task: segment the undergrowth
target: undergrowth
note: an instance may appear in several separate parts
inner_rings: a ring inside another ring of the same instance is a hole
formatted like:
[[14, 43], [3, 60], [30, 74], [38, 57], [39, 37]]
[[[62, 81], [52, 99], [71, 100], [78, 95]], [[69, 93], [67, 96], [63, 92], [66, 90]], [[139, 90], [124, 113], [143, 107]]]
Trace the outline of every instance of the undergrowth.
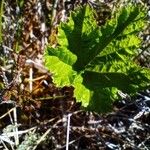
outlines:
[[102, 26], [98, 26], [94, 18], [94, 11], [87, 5], [83, 7], [78, 7], [75, 11], [71, 13], [67, 23], [61, 23], [58, 28], [57, 45], [56, 47], [49, 45], [45, 54], [45, 64], [48, 69], [53, 73], [53, 79], [57, 86], [72, 86], [75, 88], [74, 93], [75, 98], [78, 102], [82, 102], [82, 106], [87, 109], [99, 112], [111, 111], [112, 102], [120, 98], [119, 92], [132, 95], [138, 91], [149, 87], [150, 75], [150, 69], [140, 67], [133, 59], [138, 55], [138, 49], [141, 44], [141, 39], [136, 35], [146, 26], [146, 9], [138, 5], [130, 5], [122, 7], [118, 9], [113, 13], [111, 18]]
[[[99, 17], [90, 6], [79, 7], [74, 10], [66, 23], [61, 23], [58, 28], [58, 36], [51, 35], [57, 33], [56, 26], [60, 21], [60, 15], [63, 9], [56, 10], [52, 1], [34, 1], [30, 0], [4, 1], [0, 2], [0, 62], [0, 127], [1, 131], [0, 140], [0, 149], [16, 149], [20, 150], [27, 149], [79, 149], [104, 149], [110, 147], [125, 149], [131, 148], [136, 149], [143, 147], [148, 147], [149, 133], [149, 100], [145, 100], [141, 99], [133, 102], [127, 100], [113, 103], [120, 98], [121, 94], [128, 94], [133, 95], [138, 91], [149, 87], [149, 69], [140, 67], [136, 59], [139, 54], [138, 50], [142, 41], [137, 35], [146, 25], [146, 9], [138, 5], [134, 6], [123, 7], [118, 9], [119, 3], [115, 7], [115, 12], [110, 14], [111, 9], [108, 7], [108, 15], [105, 6], [100, 15], [101, 20], [99, 21]], [[46, 66], [49, 68], [50, 72], [43, 66], [42, 59], [44, 48], [47, 40], [53, 44], [48, 46], [46, 50], [45, 57]], [[106, 112], [112, 109], [112, 103], [113, 105], [112, 113], [100, 114], [89, 111], [84, 111], [84, 109], [100, 112]], [[60, 5], [59, 1], [55, 1], [58, 9]], [[62, 6], [67, 1], [61, 1]], [[100, 11], [103, 6], [100, 2]], [[80, 102], [82, 102], [83, 110]]]

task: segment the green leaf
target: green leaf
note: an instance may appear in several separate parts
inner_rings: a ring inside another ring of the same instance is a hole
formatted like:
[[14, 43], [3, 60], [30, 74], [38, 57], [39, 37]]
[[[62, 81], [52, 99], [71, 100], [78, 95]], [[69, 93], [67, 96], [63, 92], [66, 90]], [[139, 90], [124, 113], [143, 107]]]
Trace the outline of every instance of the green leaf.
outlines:
[[47, 68], [53, 73], [53, 77], [54, 83], [58, 85], [58, 86], [71, 85], [74, 80], [75, 76], [76, 76], [76, 72], [71, 69], [73, 68], [69, 65], [61, 61], [58, 57], [54, 56], [52, 56], [46, 55], [45, 58], [45, 63], [46, 61], [45, 65], [49, 67]]
[[114, 87], [126, 93], [131, 94], [136, 91], [137, 90], [136, 88], [135, 91], [133, 91], [133, 86], [134, 88], [137, 84], [139, 86], [138, 89], [141, 86], [142, 86], [143, 82], [141, 79], [143, 76], [145, 82], [148, 82], [150, 78], [149, 79], [144, 75], [144, 71], [143, 74], [141, 71], [137, 70], [130, 70], [130, 71], [127, 76], [125, 73], [114, 72], [102, 73], [101, 73], [90, 71], [85, 71], [83, 75], [82, 74], [83, 79], [83, 83], [87, 88], [91, 90], [95, 89], [108, 88]]
[[48, 55], [52, 56], [56, 56], [63, 62], [67, 64], [72, 66], [76, 61], [77, 59], [76, 55], [75, 55], [68, 50], [69, 49], [58, 47], [59, 48], [48, 47], [47, 50]]
[[[72, 13], [67, 24], [61, 24], [60, 29], [59, 27], [58, 32], [62, 34], [62, 36], [59, 35], [61, 34], [58, 34], [59, 39], [61, 37], [61, 42], [66, 44], [61, 45], [63, 46], [62, 47], [66, 46], [67, 48], [68, 49], [77, 56], [77, 60], [74, 64], [73, 67], [78, 73], [84, 69], [87, 64], [87, 60], [92, 60], [94, 52], [93, 50], [96, 45], [98, 45], [99, 41], [99, 35], [101, 34], [95, 20], [93, 16], [93, 12], [89, 6], [86, 7], [81, 7], [77, 8], [75, 12], [72, 12]], [[67, 41], [68, 42], [64, 41], [64, 37], [66, 37]]]
[[82, 74], [84, 81], [83, 79], [83, 84], [90, 89], [104, 88], [109, 87], [115, 87], [121, 90], [128, 90], [129, 85], [132, 84], [133, 84], [131, 79], [126, 75], [122, 73], [101, 73], [90, 71], [85, 71], [83, 75]]
[[87, 108], [87, 110], [95, 111], [99, 112], [98, 113], [111, 111], [112, 107], [112, 101], [114, 101], [117, 97], [117, 92], [118, 92], [116, 88], [100, 88], [102, 89], [98, 89], [94, 90], [94, 92], [91, 91], [92, 94], [90, 102]]
[[45, 56], [46, 65], [53, 74], [53, 78], [54, 82], [59, 86], [71, 85], [75, 87], [74, 95], [78, 102], [82, 102], [82, 106], [86, 107], [87, 109], [99, 112], [108, 111], [111, 107], [114, 100], [118, 99], [118, 91], [122, 90], [121, 91], [126, 93], [133, 94], [140, 90], [144, 89], [150, 86], [150, 70], [139, 66], [133, 61], [135, 57], [138, 53], [137, 49], [139, 48], [141, 43], [141, 39], [137, 35], [145, 25], [145, 17], [146, 11], [142, 8], [138, 6], [132, 6], [122, 7], [121, 9], [117, 9], [115, 13], [113, 14], [111, 19], [107, 21], [105, 25], [100, 27], [97, 25], [93, 14], [94, 12], [88, 5], [83, 7], [79, 7], [72, 12], [67, 23], [61, 23], [58, 28], [58, 35], [57, 39], [58, 43], [57, 47], [55, 48], [48, 46]]
[[69, 85], [67, 86], [71, 85], [75, 87], [74, 93], [76, 98], [78, 102], [82, 102], [82, 105], [85, 107], [87, 107], [89, 103], [91, 95], [90, 97], [90, 93], [91, 94], [89, 90], [82, 84], [83, 80], [82, 76], [79, 73], [77, 76], [77, 72], [72, 69], [72, 67], [65, 63], [59, 60], [58, 57], [50, 56], [46, 55], [45, 58], [46, 63], [45, 64], [53, 74], [53, 80], [56, 85], [60, 86]]

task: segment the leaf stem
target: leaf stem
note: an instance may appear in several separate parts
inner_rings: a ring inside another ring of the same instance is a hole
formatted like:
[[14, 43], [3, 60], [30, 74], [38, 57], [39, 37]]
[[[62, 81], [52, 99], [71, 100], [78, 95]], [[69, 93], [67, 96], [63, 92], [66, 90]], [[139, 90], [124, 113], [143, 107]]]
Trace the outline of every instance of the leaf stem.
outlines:
[[3, 37], [2, 32], [2, 24], [3, 12], [3, 8], [4, 0], [2, 0], [0, 3], [0, 45], [2, 42], [2, 35]]

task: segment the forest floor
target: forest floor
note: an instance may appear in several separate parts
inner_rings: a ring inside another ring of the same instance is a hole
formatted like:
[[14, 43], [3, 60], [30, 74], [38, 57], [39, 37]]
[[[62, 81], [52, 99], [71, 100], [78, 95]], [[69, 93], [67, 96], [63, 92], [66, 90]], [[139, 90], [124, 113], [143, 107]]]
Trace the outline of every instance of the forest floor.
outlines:
[[[1, 52], [0, 56], [9, 59], [5, 67], [0, 67], [0, 81], [4, 84], [0, 92], [0, 149], [13, 150], [15, 149], [20, 150], [31, 150], [29, 149], [38, 150], [66, 150], [135, 150], [150, 150], [150, 89], [138, 93], [133, 98], [126, 94], [122, 100], [114, 102], [112, 111], [104, 114], [100, 114], [82, 109], [81, 103], [77, 103], [73, 96], [74, 88], [70, 86], [58, 87], [53, 83], [52, 75], [43, 65], [39, 65], [36, 61], [36, 57], [41, 57], [42, 45], [42, 41], [39, 45], [39, 43], [43, 38], [48, 38], [50, 32], [49, 29], [43, 32], [41, 30], [38, 26], [43, 23], [41, 18], [34, 18], [36, 11], [31, 7], [35, 8], [34, 2], [29, 0], [24, 10], [24, 17], [27, 21], [22, 31], [21, 32], [20, 39], [11, 31], [19, 31], [11, 28], [10, 24], [15, 24], [15, 22], [18, 16], [14, 10], [16, 9], [15, 2], [11, 2], [6, 3], [6, 6], [10, 6], [10, 10], [6, 10], [4, 14], [8, 17], [6, 20], [10, 17], [12, 22], [4, 27], [5, 41], [0, 48]], [[149, 41], [150, 31], [149, 28], [141, 35], [144, 41], [142, 49], [145, 49], [139, 58], [140, 65], [150, 67], [149, 58], [150, 54], [149, 49]], [[10, 47], [16, 48], [17, 42], [18, 39], [20, 45], [23, 45], [19, 55], [6, 45], [13, 43]], [[58, 12], [54, 21], [57, 23], [60, 17]], [[35, 39], [30, 37], [33, 32], [37, 36]], [[19, 76], [21, 72], [22, 81], [20, 83]], [[0, 63], [4, 65], [4, 60], [0, 59]], [[55, 39], [53, 36], [50, 42], [53, 43]], [[33, 17], [32, 21], [27, 20]], [[17, 40], [11, 41], [17, 37]], [[32, 74], [32, 78], [30, 78], [31, 72]], [[13, 59], [13, 65], [11, 64]], [[58, 32], [54, 30], [53, 32]]]

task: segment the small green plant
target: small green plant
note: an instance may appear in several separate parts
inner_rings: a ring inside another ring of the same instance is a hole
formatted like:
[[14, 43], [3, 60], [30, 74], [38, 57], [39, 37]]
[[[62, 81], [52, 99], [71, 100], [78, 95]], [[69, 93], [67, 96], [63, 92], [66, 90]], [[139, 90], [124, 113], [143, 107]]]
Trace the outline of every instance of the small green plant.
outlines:
[[138, 6], [128, 6], [118, 9], [112, 14], [112, 18], [106, 22], [105, 26], [98, 26], [94, 18], [94, 12], [88, 5], [86, 6], [77, 8], [71, 15], [67, 23], [60, 23], [58, 30], [58, 45], [54, 48], [48, 45], [45, 57], [45, 64], [49, 70], [53, 73], [53, 78], [54, 82], [59, 86], [71, 85], [75, 87], [74, 94], [75, 98], [76, 96], [77, 101], [82, 102], [82, 106], [89, 110], [93, 110], [99, 112], [105, 112], [111, 109], [111, 105], [113, 101], [119, 99], [118, 91], [130, 94], [135, 94], [139, 90], [141, 90], [149, 86], [148, 82], [150, 81], [150, 70], [141, 67], [133, 61], [135, 57], [138, 53], [138, 48], [140, 47], [141, 41], [137, 34], [142, 30], [145, 25], [145, 16], [146, 12], [142, 7]]
[[28, 149], [26, 150], [33, 149], [36, 144], [37, 144], [37, 140], [41, 137], [38, 133], [33, 132], [29, 132], [29, 133], [25, 135], [24, 140], [18, 147], [17, 150], [23, 150]]

